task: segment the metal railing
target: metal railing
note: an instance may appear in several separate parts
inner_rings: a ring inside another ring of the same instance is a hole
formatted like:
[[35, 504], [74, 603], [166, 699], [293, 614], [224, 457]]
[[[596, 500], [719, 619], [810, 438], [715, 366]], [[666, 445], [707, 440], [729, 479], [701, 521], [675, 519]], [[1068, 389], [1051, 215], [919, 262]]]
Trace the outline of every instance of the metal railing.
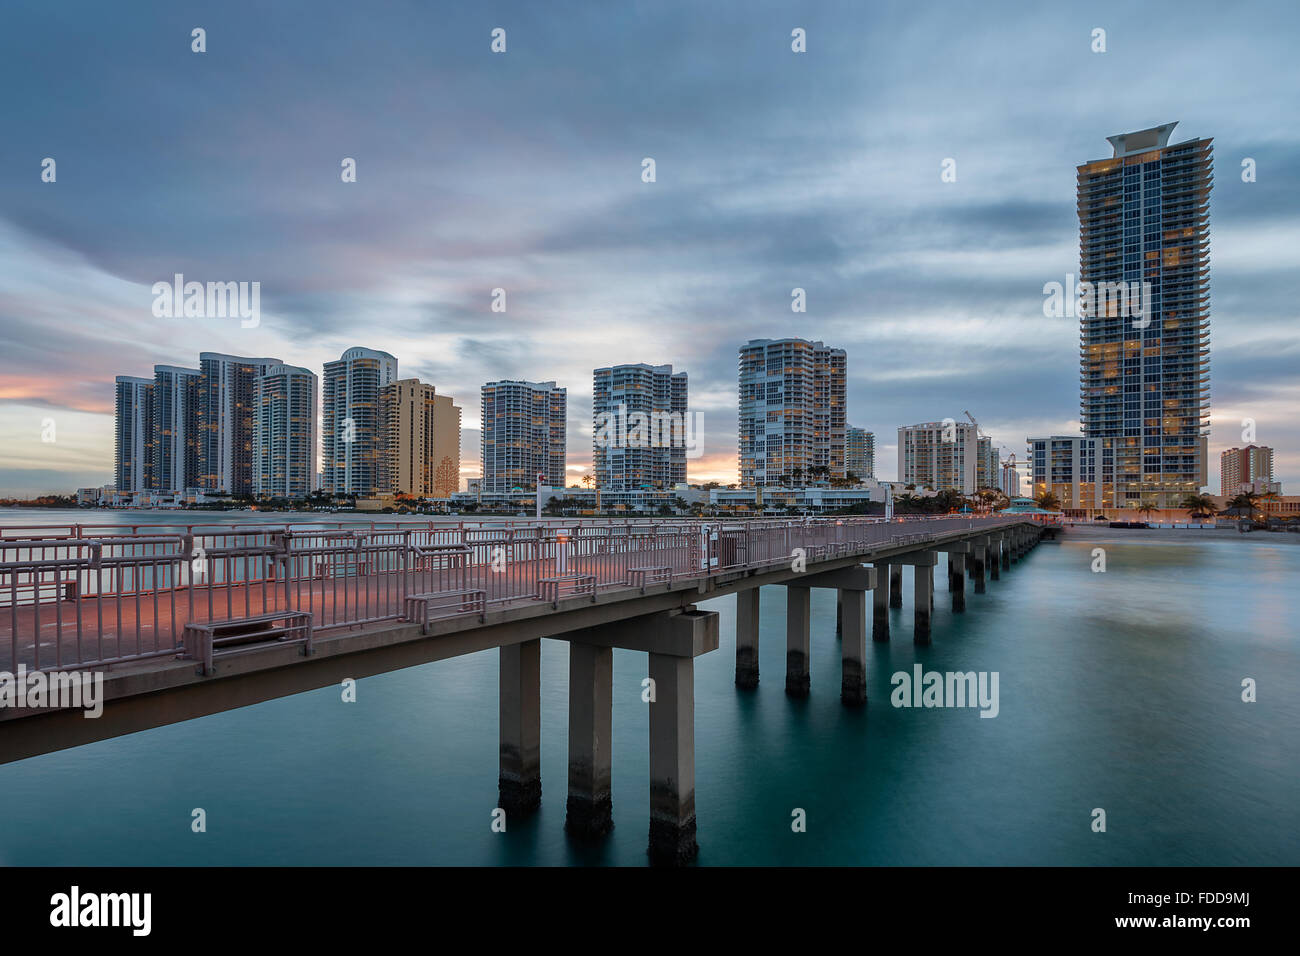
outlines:
[[[312, 525], [142, 525], [131, 529], [76, 526], [65, 529], [26, 529], [28, 533], [0, 538], [0, 672], [98, 666], [183, 652], [185, 628], [300, 611], [309, 615], [314, 632], [406, 619], [408, 596], [481, 591], [486, 596], [469, 610], [523, 602], [557, 602], [561, 595], [672, 584], [675, 580], [776, 567], [802, 556], [807, 564], [888, 547], [918, 545], [946, 533], [995, 528], [1019, 519], [971, 516], [852, 518], [531, 522], [431, 522]], [[466, 604], [454, 601], [428, 603], [419, 611], [425, 624], [440, 603], [446, 614], [464, 613]]]

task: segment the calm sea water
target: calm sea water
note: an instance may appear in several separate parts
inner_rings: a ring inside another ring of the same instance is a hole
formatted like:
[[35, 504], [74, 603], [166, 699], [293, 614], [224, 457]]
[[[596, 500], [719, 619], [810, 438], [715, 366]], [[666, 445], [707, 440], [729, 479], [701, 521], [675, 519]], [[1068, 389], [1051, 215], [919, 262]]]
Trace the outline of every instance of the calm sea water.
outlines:
[[[892, 864], [1300, 864], [1300, 645], [1293, 622], [1300, 549], [1274, 536], [1168, 539], [1089, 531], [1041, 546], [978, 596], [968, 591], [966, 613], [950, 614], [943, 570], [937, 574], [932, 647], [913, 647], [909, 610], [892, 611], [893, 642], [868, 645], [869, 707], [858, 712], [841, 707], [833, 591], [813, 591], [812, 698], [795, 702], [784, 695], [784, 589], [764, 588], [760, 687], [745, 693], [734, 688], [734, 598], [703, 603], [721, 614], [722, 647], [696, 663], [697, 804], [701, 865]], [[497, 654], [489, 652], [364, 679], [351, 705], [330, 688], [0, 767], [0, 863], [13, 865], [400, 864], [644, 864], [648, 817], [647, 705], [639, 698], [645, 655], [614, 652], [614, 833], [595, 849], [570, 844], [563, 831], [566, 773], [567, 645], [543, 642], [543, 809], [500, 834], [489, 828], [497, 794]], [[928, 670], [1000, 672], [1000, 714], [983, 720], [974, 709], [893, 709], [889, 676], [918, 662]], [[1258, 703], [1241, 702], [1242, 678], [1258, 680]], [[191, 833], [191, 810], [206, 809], [208, 833]], [[1091, 832], [1092, 809], [1107, 812], [1107, 833]], [[790, 830], [794, 808], [807, 811], [807, 833]], [[1107, 549], [1107, 572], [1090, 571], [1097, 546]]]

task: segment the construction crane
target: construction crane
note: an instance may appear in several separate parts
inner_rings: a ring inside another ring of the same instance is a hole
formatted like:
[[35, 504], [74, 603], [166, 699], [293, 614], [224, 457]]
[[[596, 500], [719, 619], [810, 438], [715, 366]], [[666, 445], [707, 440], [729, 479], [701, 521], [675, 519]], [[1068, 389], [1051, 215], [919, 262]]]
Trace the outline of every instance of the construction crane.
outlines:
[[990, 437], [984, 434], [978, 422], [968, 410], [963, 410], [966, 416], [975, 427], [977, 432], [977, 437], [982, 438]]

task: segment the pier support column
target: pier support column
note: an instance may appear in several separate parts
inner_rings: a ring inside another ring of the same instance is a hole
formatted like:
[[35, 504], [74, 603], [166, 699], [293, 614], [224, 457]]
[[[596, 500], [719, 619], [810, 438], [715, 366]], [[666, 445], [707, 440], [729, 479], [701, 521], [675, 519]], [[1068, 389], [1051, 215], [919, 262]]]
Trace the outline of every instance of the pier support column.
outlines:
[[596, 838], [606, 834], [613, 828], [611, 795], [612, 679], [612, 648], [575, 643], [570, 643], [569, 684], [568, 793], [565, 830], [580, 838]]
[[952, 611], [956, 613], [965, 612], [965, 578], [964, 567], [966, 554], [957, 552], [949, 552], [951, 599], [952, 597]]
[[810, 642], [810, 587], [787, 585], [787, 630], [786, 681], [785, 688], [787, 695], [794, 697], [807, 697], [810, 689], [809, 666]]
[[541, 797], [540, 766], [540, 639], [500, 647], [499, 688], [500, 731], [499, 736], [499, 805], [508, 815], [532, 812], [539, 806]]
[[655, 863], [685, 864], [697, 855], [695, 799], [693, 658], [649, 653], [649, 676], [654, 682], [656, 698], [650, 706], [649, 727], [650, 814], [648, 852]]
[[837, 592], [836, 611], [836, 634], [837, 638], [842, 636], [843, 632], [843, 618], [844, 610], [842, 593]]
[[1001, 567], [1004, 570], [1010, 570], [1011, 554], [1011, 542], [1009, 533], [1005, 532], [1000, 536], [1000, 545]]
[[865, 670], [866, 660], [866, 592], [861, 590], [850, 590], [842, 589], [840, 593], [844, 612], [844, 625], [842, 639], [842, 678], [841, 697], [844, 705], [857, 706], [867, 703]]
[[981, 539], [973, 545], [971, 565], [971, 575], [973, 582], [974, 593], [981, 594], [986, 592], [985, 574], [987, 546], [986, 539]]
[[987, 563], [990, 580], [996, 581], [1000, 580], [1000, 570], [1002, 559], [1002, 537], [999, 533], [989, 537], [989, 546], [987, 554]]
[[[675, 864], [688, 862], [697, 854], [696, 829], [694, 746], [694, 658], [719, 647], [719, 613], [702, 611], [692, 606], [647, 614], [555, 635], [568, 641], [572, 650], [583, 644], [648, 653], [649, 763], [650, 813], [648, 851], [653, 862]], [[593, 695], [593, 713], [597, 714], [596, 724], [609, 713], [608, 702]], [[608, 673], [602, 664], [593, 663], [593, 673]], [[608, 766], [608, 750], [599, 750], [604, 766]], [[585, 674], [585, 664], [578, 664], [578, 674]]]
[[878, 585], [873, 591], [873, 598], [872, 637], [874, 641], [886, 642], [890, 639], [889, 616], [888, 610], [889, 594], [886, 582], [892, 578], [892, 570], [889, 564], [876, 563], [875, 567], [877, 574]]
[[889, 567], [889, 608], [902, 608], [902, 577], [903, 573], [901, 564], [891, 563]]
[[914, 568], [914, 643], [924, 645], [931, 644], [931, 615], [932, 565], [928, 567], [918, 566]]
[[1010, 563], [1018, 563], [1021, 551], [1021, 533], [1018, 529], [1009, 533], [1010, 537]]
[[737, 592], [736, 625], [736, 657], [735, 686], [745, 689], [753, 689], [759, 684], [759, 637], [760, 615], [760, 587]]

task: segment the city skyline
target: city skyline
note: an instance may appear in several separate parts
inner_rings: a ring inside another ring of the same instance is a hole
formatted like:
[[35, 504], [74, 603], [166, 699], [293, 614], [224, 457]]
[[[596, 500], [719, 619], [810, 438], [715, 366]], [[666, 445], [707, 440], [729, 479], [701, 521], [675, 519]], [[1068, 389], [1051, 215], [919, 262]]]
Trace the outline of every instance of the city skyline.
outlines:
[[[678, 35], [668, 19], [645, 19], [644, 42], [631, 51], [601, 48], [608, 15], [502, 13], [512, 44], [501, 58], [486, 51], [491, 17], [458, 10], [439, 20], [448, 60], [429, 67], [423, 43], [402, 44], [387, 57], [432, 89], [454, 73], [458, 97], [422, 107], [419, 135], [396, 118], [415, 101], [389, 101], [379, 69], [298, 88], [241, 11], [205, 13], [211, 37], [250, 34], [241, 54], [255, 69], [237, 79], [220, 74], [221, 43], [196, 58], [176, 23], [136, 24], [129, 36], [93, 7], [83, 16], [112, 45], [57, 41], [74, 68], [60, 83], [106, 75], [104, 95], [143, 104], [108, 130], [51, 98], [49, 109], [14, 115], [12, 142], [43, 143], [41, 156], [5, 152], [0, 188], [1, 312], [10, 346], [0, 358], [0, 495], [32, 494], [111, 482], [114, 375], [161, 366], [188, 367], [200, 351], [276, 356], [315, 371], [360, 340], [402, 356], [403, 371], [463, 400], [462, 479], [476, 473], [480, 383], [507, 379], [554, 380], [569, 390], [567, 484], [578, 483], [590, 466], [590, 369], [628, 362], [667, 363], [691, 373], [693, 409], [703, 414], [704, 455], [690, 463], [690, 481], [736, 481], [734, 348], [752, 337], [823, 339], [849, 352], [848, 421], [877, 434], [876, 474], [897, 475], [896, 427], [974, 409], [985, 432], [1019, 456], [1026, 436], [1078, 434], [1077, 322], [1043, 317], [1043, 285], [1078, 272], [1074, 171], [1081, 159], [1103, 155], [1105, 136], [1179, 119], [1179, 139], [1214, 138], [1218, 173], [1211, 202], [1214, 339], [1208, 489], [1217, 487], [1221, 451], [1242, 444], [1240, 420], [1252, 417], [1285, 486], [1300, 465], [1300, 427], [1291, 421], [1300, 336], [1291, 317], [1300, 144], [1272, 121], [1300, 91], [1293, 70], [1273, 69], [1277, 82], [1260, 86], [1215, 51], [1247, 44], [1261, 69], [1290, 61], [1284, 30], [1259, 38], [1234, 15], [1203, 5], [1196, 17], [1161, 18], [1161, 43], [1114, 4], [1081, 18], [1046, 10], [1013, 22], [978, 11], [946, 11], [934, 44], [893, 51], [889, 32], [926, 30], [930, 15], [896, 8], [802, 12], [758, 10], [714, 37]], [[179, 272], [200, 281], [261, 281], [261, 321], [154, 318], [152, 285]], [[218, 117], [260, 102], [228, 157], [210, 151], [211, 128], [167, 107], [165, 88], [204, 99]], [[577, 41], [609, 89], [549, 73], [521, 92], [517, 73]], [[21, 11], [1, 71], [27, 71], [48, 54], [54, 33]], [[179, 32], [176, 56], [127, 71], [98, 70], [102, 58], [158, 45]], [[1089, 69], [1094, 85], [1086, 102], [1053, 78], [1062, 60]], [[1132, 71], [1171, 78], [1127, 109]], [[170, 115], [168, 150], [146, 146], [158, 115]], [[984, 108], [1028, 86], [1036, 95], [1010, 112]], [[697, 87], [687, 78], [698, 63], [731, 77]], [[953, 87], [953, 71], [930, 68], [965, 57], [970, 85]], [[1107, 53], [1088, 49], [1093, 20], [1110, 28]], [[307, 27], [309, 45], [327, 52], [342, 40]], [[793, 25], [808, 30], [808, 54], [788, 52]], [[39, 181], [43, 156], [59, 160], [57, 182]], [[357, 159], [357, 183], [339, 182], [342, 158]], [[641, 182], [642, 158], [656, 158], [656, 182]], [[805, 291], [807, 312], [791, 313], [793, 289]], [[1241, 180], [1244, 159], [1258, 163], [1256, 182]], [[945, 159], [956, 159], [956, 181], [940, 179]], [[380, 42], [359, 28], [347, 46]], [[505, 289], [506, 312], [492, 312], [496, 288]], [[54, 442], [41, 441], [46, 418], [57, 426]], [[287, 28], [288, 12], [257, 15]]]

